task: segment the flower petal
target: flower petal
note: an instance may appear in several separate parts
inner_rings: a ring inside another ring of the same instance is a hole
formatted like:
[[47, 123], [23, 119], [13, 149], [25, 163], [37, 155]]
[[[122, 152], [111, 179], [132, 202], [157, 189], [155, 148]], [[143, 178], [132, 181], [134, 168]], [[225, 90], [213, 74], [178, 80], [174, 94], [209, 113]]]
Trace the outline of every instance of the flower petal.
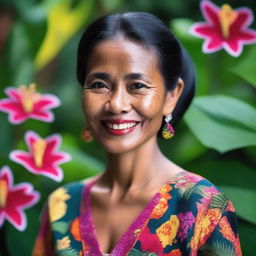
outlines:
[[7, 193], [7, 197], [5, 205], [0, 209], [0, 226], [2, 226], [5, 218], [15, 227], [22, 232], [26, 228], [27, 224], [26, 215], [25, 217], [24, 210], [30, 207], [37, 203], [40, 198], [40, 194], [36, 191], [33, 190], [33, 186], [29, 183], [21, 183], [12, 187], [12, 182], [13, 176], [10, 168], [5, 166], [1, 170], [0, 175], [0, 179], [4, 179], [9, 180], [9, 185]]
[[205, 0], [203, 2], [202, 0], [200, 5], [201, 11], [205, 19], [211, 24], [215, 24], [215, 25], [219, 24], [219, 20], [218, 15], [219, 8], [216, 5], [209, 1]]
[[223, 41], [222, 41], [219, 39], [215, 38], [215, 40], [211, 38], [210, 39], [205, 41], [203, 44], [203, 52], [206, 53], [210, 53], [220, 50], [223, 46]]
[[9, 114], [9, 122], [13, 124], [18, 124], [26, 120], [28, 117], [27, 113], [25, 113], [20, 103], [19, 102], [15, 102], [8, 99], [2, 99], [4, 100], [0, 100], [0, 111], [5, 112]]
[[242, 53], [243, 47], [241, 43], [238, 42], [240, 41], [235, 41], [231, 42], [225, 42], [224, 44], [224, 48], [231, 56], [236, 57], [237, 57]]
[[32, 119], [35, 119], [47, 122], [51, 122], [54, 120], [54, 116], [53, 113], [48, 109], [54, 108], [60, 106], [60, 102], [58, 98], [53, 95], [52, 95], [46, 94], [48, 95], [43, 95], [41, 99], [34, 105], [34, 110], [31, 114], [30, 116], [34, 118]]
[[16, 88], [9, 87], [8, 86], [5, 90], [6, 95], [10, 97], [12, 99], [18, 101], [20, 101], [20, 94]]
[[8, 87], [5, 91], [6, 95], [10, 97], [5, 99], [0, 100], [0, 110], [9, 114], [9, 122], [13, 124], [17, 124], [21, 123], [25, 121], [29, 118], [38, 120], [46, 122], [51, 122], [54, 120], [54, 116], [50, 109], [60, 106], [60, 100], [55, 96], [51, 94], [44, 94], [40, 95], [39, 99], [33, 103], [32, 109], [29, 113], [25, 111], [22, 102], [21, 92], [17, 89], [12, 87]]
[[0, 172], [0, 180], [5, 180], [7, 182], [8, 188], [11, 187], [12, 187], [13, 183], [13, 176], [11, 171], [9, 167], [7, 166], [3, 166]]
[[29, 149], [29, 152], [19, 150], [15, 150], [10, 153], [10, 159], [20, 164], [26, 168], [26, 169], [34, 174], [40, 174], [48, 177], [58, 182], [63, 179], [63, 172], [59, 165], [60, 164], [70, 161], [72, 157], [68, 153], [64, 152], [59, 152], [57, 151], [61, 143], [61, 139], [60, 135], [56, 134], [50, 136], [45, 139], [46, 145], [45, 151], [43, 155], [42, 162], [42, 166], [37, 166], [34, 159], [33, 150], [33, 146], [36, 141], [37, 140], [42, 138], [33, 131], [28, 131], [25, 135], [25, 140], [27, 145]]
[[27, 208], [35, 204], [39, 197], [39, 194], [36, 192], [30, 193], [33, 191], [33, 187], [28, 183], [19, 183], [19, 184], [13, 187], [13, 188], [9, 193], [8, 198], [8, 202], [10, 199], [10, 203], [8, 203], [8, 207], [18, 207]]
[[253, 14], [251, 10], [249, 8], [245, 7], [240, 7], [242, 8], [237, 8], [236, 11], [238, 12], [238, 16], [237, 18], [232, 25], [232, 28], [238, 28], [245, 29], [250, 25], [252, 24], [253, 20]]
[[233, 23], [230, 26], [228, 36], [223, 36], [223, 32], [220, 24], [218, 11], [221, 9], [211, 2], [207, 0], [203, 0], [200, 5], [202, 13], [206, 20], [206, 22], [200, 22], [196, 23], [192, 26], [190, 30], [191, 34], [206, 40], [203, 44], [203, 53], [211, 53], [219, 50], [223, 48], [231, 55], [235, 57], [239, 56], [243, 49], [243, 44], [250, 44], [256, 42], [256, 31], [248, 28], [248, 27], [253, 21], [253, 14], [251, 10], [247, 7], [243, 7], [235, 9], [237, 16]]
[[20, 231], [26, 230], [25, 229], [27, 225], [27, 220], [25, 216], [24, 212], [15, 208], [14, 209], [8, 208], [5, 211], [5, 216], [8, 221], [17, 229]]

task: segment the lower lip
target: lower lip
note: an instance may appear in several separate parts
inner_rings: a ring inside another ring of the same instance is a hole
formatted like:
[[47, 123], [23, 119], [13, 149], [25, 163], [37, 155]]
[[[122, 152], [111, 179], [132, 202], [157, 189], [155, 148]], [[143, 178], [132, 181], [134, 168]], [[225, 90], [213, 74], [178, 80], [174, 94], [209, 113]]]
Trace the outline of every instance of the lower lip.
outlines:
[[130, 128], [124, 129], [112, 129], [108, 127], [104, 126], [104, 127], [107, 131], [109, 133], [112, 135], [118, 136], [125, 135], [129, 133], [130, 133], [135, 130], [137, 125], [134, 125], [136, 126]]

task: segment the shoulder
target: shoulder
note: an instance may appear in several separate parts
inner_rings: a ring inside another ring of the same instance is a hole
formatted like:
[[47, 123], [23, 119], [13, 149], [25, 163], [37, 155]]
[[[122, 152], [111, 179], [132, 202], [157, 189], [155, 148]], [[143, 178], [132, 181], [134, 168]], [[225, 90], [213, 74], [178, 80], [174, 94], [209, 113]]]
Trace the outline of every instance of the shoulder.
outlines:
[[230, 202], [226, 196], [220, 188], [212, 183], [210, 181], [199, 175], [188, 171], [183, 171], [177, 175], [169, 181], [169, 185], [172, 186], [173, 191], [172, 193], [173, 199], [176, 203], [181, 209], [183, 212], [187, 207], [187, 210], [200, 210], [197, 208], [203, 207], [205, 211], [211, 208], [217, 208], [221, 210], [221, 211], [225, 210], [228, 206]]
[[83, 180], [72, 182], [71, 182], [59, 187], [52, 192], [49, 196], [49, 200], [54, 199], [52, 198], [60, 199], [64, 197], [65, 198], [75, 197], [79, 196], [82, 192], [83, 188], [96, 178], [96, 176], [92, 177], [90, 177]]
[[53, 222], [62, 219], [62, 220], [67, 219], [72, 219], [79, 215], [80, 210], [81, 200], [83, 189], [96, 177], [92, 177], [81, 181], [78, 181], [66, 184], [56, 189], [49, 195], [47, 204], [50, 218], [52, 223]]
[[222, 190], [208, 180], [201, 176], [192, 172], [186, 171], [182, 171], [169, 180], [168, 183], [174, 187], [174, 188], [179, 190], [182, 192], [192, 192], [190, 193], [206, 190], [212, 194], [222, 192]]

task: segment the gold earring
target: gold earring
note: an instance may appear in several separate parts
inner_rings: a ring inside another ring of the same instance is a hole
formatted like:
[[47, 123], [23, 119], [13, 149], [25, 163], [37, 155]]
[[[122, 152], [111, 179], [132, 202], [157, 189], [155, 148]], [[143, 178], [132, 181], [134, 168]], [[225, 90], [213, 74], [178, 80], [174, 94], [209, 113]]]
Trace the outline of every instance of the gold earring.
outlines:
[[87, 127], [85, 128], [84, 128], [81, 134], [81, 139], [86, 142], [91, 142], [93, 139], [93, 137], [88, 127]]

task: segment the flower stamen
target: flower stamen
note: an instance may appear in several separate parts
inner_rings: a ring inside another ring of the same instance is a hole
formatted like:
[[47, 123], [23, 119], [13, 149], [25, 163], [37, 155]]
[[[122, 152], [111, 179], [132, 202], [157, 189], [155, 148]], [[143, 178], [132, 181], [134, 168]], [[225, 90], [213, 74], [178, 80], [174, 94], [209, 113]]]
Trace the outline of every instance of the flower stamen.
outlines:
[[43, 159], [45, 152], [47, 144], [45, 140], [41, 139], [38, 139], [34, 142], [33, 147], [33, 155], [36, 167], [40, 168], [41, 166], [42, 168], [43, 163]]
[[8, 193], [8, 186], [6, 181], [4, 180], [0, 180], [0, 208], [4, 208], [6, 204]]
[[232, 9], [230, 5], [226, 4], [224, 4], [221, 8], [218, 14], [219, 16], [220, 25], [221, 25], [222, 34], [225, 39], [229, 38], [230, 32], [230, 28], [231, 26], [238, 16], [238, 12]]
[[24, 85], [21, 85], [19, 88], [21, 98], [21, 102], [24, 109], [26, 113], [29, 113], [33, 111], [33, 107], [36, 102], [40, 99], [40, 94], [38, 93], [36, 93], [36, 85], [35, 83], [31, 83], [28, 87]]

